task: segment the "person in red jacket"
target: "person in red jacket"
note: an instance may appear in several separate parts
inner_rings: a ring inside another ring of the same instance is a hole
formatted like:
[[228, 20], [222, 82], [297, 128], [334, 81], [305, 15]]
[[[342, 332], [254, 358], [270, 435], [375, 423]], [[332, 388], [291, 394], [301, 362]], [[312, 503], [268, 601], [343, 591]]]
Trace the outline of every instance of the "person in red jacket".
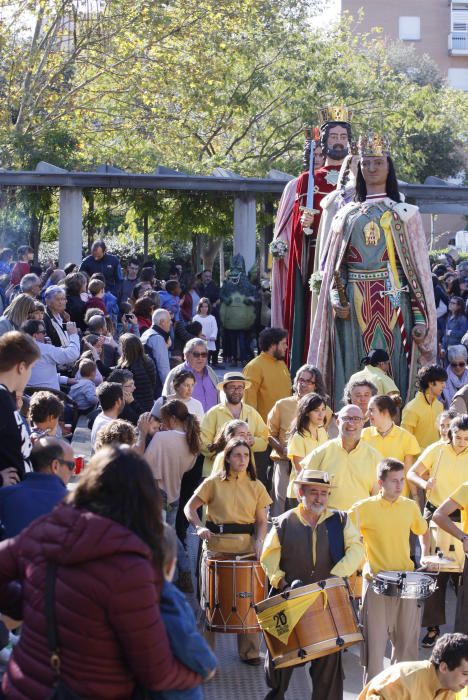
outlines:
[[[37, 520], [19, 535], [0, 544], [0, 609], [24, 619], [21, 637], [12, 654], [2, 685], [6, 698], [13, 700], [47, 700], [52, 692], [54, 681], [47, 641], [47, 629], [45, 611], [45, 580], [48, 561], [56, 565], [55, 608], [61, 665], [60, 677], [64, 685], [79, 696], [99, 700], [130, 700], [137, 685], [151, 691], [193, 688], [201, 682], [201, 677], [177, 661], [172, 654], [160, 611], [160, 593], [163, 582], [161, 544], [162, 538], [161, 501], [152, 474], [145, 460], [130, 449], [118, 446], [103, 448], [92, 458], [75, 490], [49, 514]], [[23, 589], [21, 597], [11, 584], [17, 580]]]

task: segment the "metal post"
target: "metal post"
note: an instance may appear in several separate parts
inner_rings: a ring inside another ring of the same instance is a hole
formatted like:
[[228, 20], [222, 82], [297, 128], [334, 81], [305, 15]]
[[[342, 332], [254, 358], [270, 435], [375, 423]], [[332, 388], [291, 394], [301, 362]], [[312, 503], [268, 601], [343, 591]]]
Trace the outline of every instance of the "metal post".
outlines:
[[83, 257], [82, 218], [82, 190], [79, 188], [60, 188], [59, 211], [59, 267], [63, 268], [67, 263], [72, 262], [79, 265]]

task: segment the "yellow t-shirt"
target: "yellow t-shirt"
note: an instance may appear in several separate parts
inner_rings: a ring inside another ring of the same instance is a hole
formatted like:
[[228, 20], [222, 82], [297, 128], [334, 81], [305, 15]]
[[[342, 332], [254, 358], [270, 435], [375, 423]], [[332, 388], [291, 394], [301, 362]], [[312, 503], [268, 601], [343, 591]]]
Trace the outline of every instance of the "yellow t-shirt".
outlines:
[[423, 535], [427, 530], [427, 524], [420, 512], [418, 505], [412, 500], [400, 497], [393, 503], [386, 500], [380, 494], [355, 503], [349, 512], [350, 516], [363, 538], [366, 555], [366, 559], [369, 564], [371, 572], [375, 574], [383, 570], [401, 570], [406, 571], [415, 569], [410, 557], [409, 535], [411, 530], [415, 535]]
[[[216, 524], [225, 524], [229, 523], [246, 524], [255, 523], [257, 510], [268, 506], [272, 501], [265, 487], [258, 479], [253, 481], [246, 472], [240, 472], [223, 480], [220, 475], [210, 476], [196, 489], [195, 494], [206, 506], [206, 519]], [[250, 538], [249, 534], [227, 534], [223, 535], [213, 535], [209, 541], [209, 549], [213, 551], [228, 552], [243, 552], [249, 549]]]
[[430, 661], [411, 661], [397, 663], [388, 667], [372, 679], [359, 694], [358, 700], [455, 700], [456, 695], [453, 691], [442, 688], [434, 666]]
[[328, 472], [333, 486], [329, 499], [328, 507], [342, 510], [349, 510], [354, 503], [371, 495], [373, 491], [377, 486], [377, 478], [376, 467], [382, 459], [382, 455], [364, 441], [360, 440], [357, 446], [349, 453], [342, 447], [341, 438], [337, 437], [320, 446], [302, 460], [301, 467], [308, 469], [316, 469]]
[[399, 389], [391, 377], [378, 367], [375, 367], [371, 365], [367, 365], [363, 370], [355, 373], [349, 378], [348, 383], [355, 381], [366, 380], [371, 381], [376, 387], [379, 395], [385, 395], [393, 393], [399, 393]]
[[468, 534], [468, 481], [457, 488], [449, 497], [456, 502], [459, 506], [461, 511], [461, 523], [464, 534]]
[[418, 460], [418, 463], [422, 463], [428, 470], [431, 477], [435, 476], [436, 482], [434, 488], [426, 492], [427, 501], [438, 507], [462, 484], [468, 480], [468, 448], [461, 453], [457, 455], [454, 450], [451, 444], [439, 441], [425, 449]]
[[290, 396], [292, 392], [290, 374], [288, 368], [283, 360], [277, 360], [267, 353], [262, 351], [259, 355], [252, 360], [245, 366], [243, 371], [244, 377], [251, 382], [251, 386], [245, 390], [244, 399], [245, 403], [250, 405], [257, 409], [264, 421], [266, 421], [269, 412], [277, 401], [282, 398]]
[[[374, 426], [366, 428], [362, 431], [361, 438], [379, 452], [383, 457], [397, 459], [403, 462], [406, 456], [416, 456], [420, 454], [421, 449], [414, 435], [413, 435], [406, 430], [396, 425], [394, 425], [388, 434], [383, 438]], [[408, 485], [405, 481], [405, 488], [402, 496], [407, 497], [410, 492]]]
[[443, 412], [444, 408], [442, 402], [436, 399], [431, 403], [428, 402], [423, 392], [417, 392], [416, 397], [406, 405], [403, 410], [402, 415], [401, 427], [414, 435], [422, 449], [439, 440], [439, 435], [436, 425], [436, 421], [439, 415]]
[[318, 446], [328, 441], [328, 435], [324, 427], [317, 428], [317, 439], [313, 437], [309, 431], [305, 430], [303, 436], [296, 432], [288, 442], [288, 456], [292, 464], [290, 478], [287, 490], [287, 498], [296, 498], [293, 481], [297, 478], [297, 472], [293, 462], [293, 457], [299, 457], [304, 458]]

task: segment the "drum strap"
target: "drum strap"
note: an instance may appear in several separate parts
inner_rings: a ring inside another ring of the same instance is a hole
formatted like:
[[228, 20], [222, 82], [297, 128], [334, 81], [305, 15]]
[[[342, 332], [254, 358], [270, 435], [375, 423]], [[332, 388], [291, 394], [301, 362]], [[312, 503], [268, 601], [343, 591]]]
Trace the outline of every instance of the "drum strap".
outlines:
[[344, 530], [347, 520], [347, 514], [343, 512], [337, 511], [333, 515], [326, 519], [325, 523], [327, 528], [329, 544], [330, 555], [333, 562], [335, 564], [343, 558], [345, 554]]
[[206, 521], [206, 527], [212, 532], [216, 534], [246, 534], [253, 535], [255, 531], [255, 524], [244, 524], [230, 523], [217, 525], [210, 521]]

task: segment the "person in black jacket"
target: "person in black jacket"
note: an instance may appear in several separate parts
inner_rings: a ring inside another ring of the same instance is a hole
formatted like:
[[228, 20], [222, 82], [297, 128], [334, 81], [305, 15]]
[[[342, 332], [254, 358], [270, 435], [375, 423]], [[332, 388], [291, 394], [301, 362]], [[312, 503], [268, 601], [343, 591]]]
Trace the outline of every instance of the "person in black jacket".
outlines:
[[133, 425], [137, 425], [139, 416], [145, 412], [141, 404], [134, 398], [135, 384], [132, 372], [127, 369], [119, 369], [121, 368], [112, 370], [106, 381], [121, 384], [123, 391], [124, 407], [119, 416], [121, 419], [130, 421]]
[[64, 281], [66, 294], [66, 311], [69, 315], [71, 321], [75, 322], [79, 329], [84, 332], [87, 328], [84, 318], [86, 310], [86, 303], [81, 297], [81, 293], [86, 291], [87, 284], [87, 280], [85, 275], [79, 272], [67, 275]]
[[90, 276], [96, 273], [100, 273], [104, 275], [107, 290], [119, 298], [122, 279], [122, 272], [120, 262], [118, 257], [108, 253], [104, 241], [99, 240], [94, 242], [91, 248], [91, 255], [85, 257], [80, 266], [80, 271], [84, 271]]
[[133, 376], [135, 387], [134, 398], [141, 406], [145, 411], [151, 411], [156, 395], [157, 378], [154, 364], [152, 360], [146, 355], [142, 344], [140, 338], [131, 333], [126, 333], [120, 337], [122, 355], [117, 363], [118, 368], [130, 370]]
[[12, 331], [0, 336], [0, 474], [2, 481], [1, 486], [10, 485], [22, 479], [26, 471], [31, 471], [29, 457], [32, 447], [29, 437], [16, 405], [16, 395], [22, 395], [30, 377], [33, 365], [41, 356], [37, 345], [31, 337], [18, 331]]

